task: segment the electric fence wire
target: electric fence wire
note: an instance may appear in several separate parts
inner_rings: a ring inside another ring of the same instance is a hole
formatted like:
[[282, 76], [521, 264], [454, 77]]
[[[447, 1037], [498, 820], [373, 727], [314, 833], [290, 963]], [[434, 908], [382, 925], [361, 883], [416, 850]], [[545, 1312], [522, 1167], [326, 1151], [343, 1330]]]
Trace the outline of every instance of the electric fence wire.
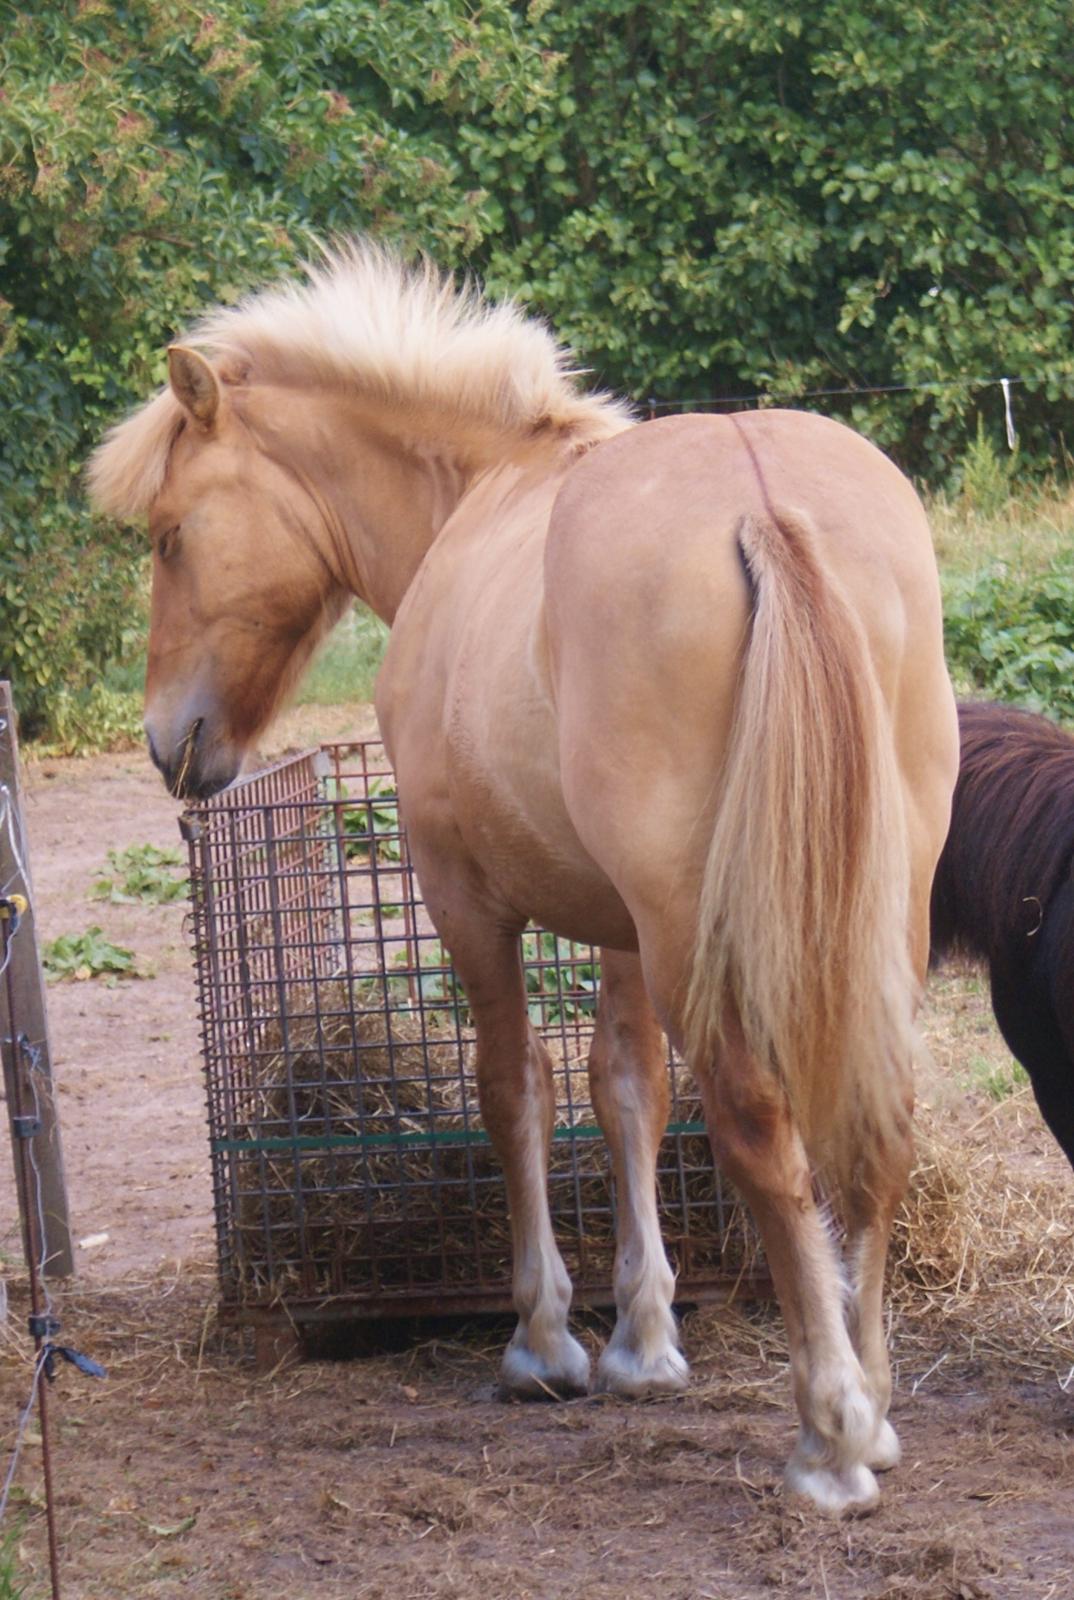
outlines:
[[834, 386], [780, 394], [767, 391], [721, 396], [697, 397], [663, 401], [652, 398], [642, 404], [651, 414], [660, 411], [684, 411], [692, 407], [711, 406], [753, 405], [763, 401], [788, 404], [807, 399], [861, 397], [892, 394], [941, 392], [954, 389], [1000, 387], [1009, 408], [1009, 390], [1011, 386], [1064, 382], [1069, 384], [1074, 381], [1074, 368], [1062, 368], [1017, 376], [969, 377], [953, 379], [924, 380], [912, 383]]
[[[37, 1353], [29, 1398], [20, 1418], [8, 1470], [0, 1494], [0, 1525], [2, 1525], [15, 1476], [27, 1426], [36, 1402], [42, 1374], [45, 1368], [49, 1353], [47, 1341]], [[34, 1200], [38, 1223], [37, 1237], [40, 1243], [40, 1253], [37, 1267], [40, 1290], [44, 1300], [45, 1314], [51, 1321], [54, 1315], [54, 1304], [44, 1272], [47, 1260], [47, 1252], [42, 1177], [32, 1142], [29, 1141], [28, 1151], [34, 1178], [35, 1195]], [[40, 1118], [40, 1102], [36, 1078], [40, 1071], [40, 1049], [26, 1044], [23, 1048], [29, 1059], [30, 1068], [29, 1081], [33, 1096], [35, 1120]]]
[[[58, 1556], [48, 1443], [47, 1414], [42, 1379], [51, 1377], [52, 1333], [58, 1326], [54, 1313], [54, 1304], [45, 1274], [48, 1252], [42, 1175], [31, 1137], [23, 1145], [33, 1177], [33, 1192], [24, 1196], [36, 1213], [36, 1237], [28, 1216], [26, 1229], [34, 1320], [30, 1323], [37, 1341], [29, 1396], [19, 1418], [9, 1464], [0, 1493], [0, 1528], [6, 1515], [30, 1420], [36, 1407], [40, 1413], [50, 1570], [54, 1600], [59, 1597]], [[41, 1104], [38, 1083], [41, 1072], [41, 1049], [18, 1032], [9, 968], [14, 942], [21, 930], [22, 915], [11, 915], [11, 901], [0, 923], [3, 930], [3, 957], [0, 963], [0, 977], [5, 974], [12, 1080], [17, 1082], [20, 1052], [28, 1069], [26, 1076], [32, 1096], [34, 1125], [40, 1126]], [[23, 855], [15, 836], [13, 797], [5, 784], [0, 786], [0, 802], [17, 871], [4, 888], [2, 899], [15, 879], [20, 877], [26, 900], [30, 905], [30, 888]], [[28, 1188], [23, 1167], [23, 1189]]]
[[0, 1493], [0, 1525], [2, 1525], [21, 1455], [27, 1428], [35, 1407], [41, 1380], [47, 1358], [47, 1352], [43, 1347], [36, 1356], [29, 1398], [20, 1415], [8, 1469]]
[[[11, 792], [6, 784], [0, 783], [0, 829], [6, 830], [13, 860], [15, 864], [15, 871], [0, 888], [0, 898], [7, 896], [13, 885], [21, 881], [26, 898], [30, 900], [30, 884], [21, 837], [21, 828]], [[0, 963], [0, 978], [4, 974], [11, 957], [12, 944], [19, 930], [17, 924], [11, 936], [6, 942], [3, 957]], [[6, 731], [6, 720], [0, 717], [0, 736]]]

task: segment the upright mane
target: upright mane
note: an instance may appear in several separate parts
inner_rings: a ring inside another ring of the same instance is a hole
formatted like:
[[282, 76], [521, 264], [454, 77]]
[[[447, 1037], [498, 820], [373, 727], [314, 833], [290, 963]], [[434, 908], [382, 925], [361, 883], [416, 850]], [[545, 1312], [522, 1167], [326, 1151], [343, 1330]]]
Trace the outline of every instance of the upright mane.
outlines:
[[971, 703], [960, 705], [961, 760], [950, 831], [937, 872], [932, 896], [932, 942], [934, 955], [955, 948], [989, 960], [1002, 959], [1034, 935], [1055, 892], [1071, 872], [1074, 859], [1074, 738], [1047, 718], [1001, 704]]
[[[554, 436], [581, 446], [618, 433], [632, 421], [628, 406], [613, 397], [582, 391], [570, 354], [541, 323], [514, 303], [488, 301], [470, 281], [459, 284], [429, 263], [411, 268], [384, 247], [358, 239], [327, 253], [324, 262], [306, 267], [306, 281], [266, 289], [204, 316], [182, 340], [216, 358], [225, 381], [346, 390], [396, 409], [440, 413], [446, 425], [463, 424], [514, 437]], [[168, 388], [113, 429], [91, 460], [88, 479], [95, 504], [112, 516], [132, 520], [144, 514], [161, 487], [184, 412]]]

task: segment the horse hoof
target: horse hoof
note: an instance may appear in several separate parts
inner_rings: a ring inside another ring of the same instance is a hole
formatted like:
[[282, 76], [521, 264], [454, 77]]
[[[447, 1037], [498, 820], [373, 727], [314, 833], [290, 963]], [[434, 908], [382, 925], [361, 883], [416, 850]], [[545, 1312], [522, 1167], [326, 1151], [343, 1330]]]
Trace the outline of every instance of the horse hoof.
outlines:
[[816, 1509], [829, 1516], [859, 1515], [874, 1510], [880, 1499], [879, 1485], [869, 1467], [859, 1464], [837, 1471], [827, 1467], [806, 1465], [792, 1459], [785, 1471], [785, 1483], [788, 1491], [808, 1499]]
[[546, 1358], [522, 1344], [510, 1344], [504, 1354], [501, 1370], [501, 1388], [505, 1396], [524, 1399], [563, 1399], [586, 1394], [589, 1389], [590, 1363], [588, 1355], [577, 1341], [565, 1333], [553, 1360]]
[[628, 1348], [609, 1346], [604, 1351], [598, 1365], [597, 1391], [633, 1398], [679, 1393], [688, 1387], [689, 1380], [689, 1365], [680, 1351], [670, 1347], [654, 1360], [646, 1360]]
[[867, 1465], [875, 1472], [887, 1471], [896, 1467], [901, 1459], [901, 1445], [894, 1428], [887, 1419], [881, 1419], [877, 1426], [876, 1434], [866, 1456]]

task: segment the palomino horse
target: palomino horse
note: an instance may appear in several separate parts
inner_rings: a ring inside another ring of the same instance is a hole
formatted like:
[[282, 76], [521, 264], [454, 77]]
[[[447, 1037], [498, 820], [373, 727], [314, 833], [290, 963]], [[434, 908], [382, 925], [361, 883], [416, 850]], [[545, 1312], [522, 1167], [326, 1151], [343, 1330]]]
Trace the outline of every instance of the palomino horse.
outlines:
[[[542, 325], [360, 244], [293, 285], [210, 315], [170, 357], [170, 386], [113, 432], [91, 466], [97, 504], [119, 517], [148, 513], [154, 569], [145, 717], [150, 749], [173, 794], [204, 796], [227, 784], [320, 639], [356, 594], [393, 626], [376, 698], [425, 901], [469, 995], [483, 1118], [504, 1166], [512, 1218], [517, 1326], [503, 1362], [506, 1389], [520, 1393], [585, 1390], [590, 1363], [566, 1325], [571, 1287], [552, 1235], [544, 1180], [554, 1113], [549, 1060], [528, 1022], [518, 938], [528, 919], [603, 948], [601, 999], [590, 1065], [594, 1104], [611, 1151], [619, 1199], [615, 1329], [598, 1365], [599, 1385], [626, 1395], [681, 1388], [687, 1373], [671, 1308], [673, 1280], [659, 1235], [653, 1170], [669, 1104], [659, 1023], [694, 1066], [717, 1158], [746, 1197], [761, 1228], [788, 1330], [801, 1427], [787, 1481], [829, 1511], [870, 1504], [879, 1493], [872, 1470], [897, 1460], [881, 1309], [888, 1230], [910, 1166], [912, 1019], [927, 960], [929, 885], [945, 834], [958, 753], [954, 703], [943, 663], [938, 585], [926, 521], [912, 487], [876, 449], [836, 423], [794, 412], [684, 417], [634, 427], [621, 404], [581, 392]], [[828, 1173], [846, 1226], [846, 1265], [812, 1194], [813, 1169]]]
[[932, 943], [935, 957], [955, 949], [987, 961], [994, 1014], [1008, 1047], [1027, 1070], [1041, 1114], [1073, 1166], [1074, 1157], [1074, 737], [1044, 717], [1001, 704], [960, 705], [961, 759], [950, 833], [941, 857], [932, 893]]

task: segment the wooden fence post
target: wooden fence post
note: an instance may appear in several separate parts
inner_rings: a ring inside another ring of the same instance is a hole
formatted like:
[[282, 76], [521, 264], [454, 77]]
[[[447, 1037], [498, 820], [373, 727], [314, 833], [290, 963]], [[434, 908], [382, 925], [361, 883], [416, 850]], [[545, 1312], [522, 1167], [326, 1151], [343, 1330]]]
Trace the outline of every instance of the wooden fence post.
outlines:
[[[43, 1211], [46, 1276], [57, 1277], [72, 1275], [74, 1268], [59, 1122], [57, 1116], [45, 1004], [45, 995], [34, 922], [34, 905], [22, 818], [17, 736], [10, 684], [0, 679], [0, 896], [21, 895], [27, 903], [10, 946], [10, 973], [15, 1027], [8, 1011], [7, 973], [0, 985], [0, 1046], [3, 1052], [5, 1085], [10, 1105], [14, 1085], [20, 1082], [23, 1110], [30, 1112], [36, 1096], [40, 1128], [30, 1144], [40, 1177]], [[13, 1128], [12, 1139], [18, 1168], [18, 1141]], [[23, 1233], [27, 1235], [28, 1219], [23, 1216]]]

